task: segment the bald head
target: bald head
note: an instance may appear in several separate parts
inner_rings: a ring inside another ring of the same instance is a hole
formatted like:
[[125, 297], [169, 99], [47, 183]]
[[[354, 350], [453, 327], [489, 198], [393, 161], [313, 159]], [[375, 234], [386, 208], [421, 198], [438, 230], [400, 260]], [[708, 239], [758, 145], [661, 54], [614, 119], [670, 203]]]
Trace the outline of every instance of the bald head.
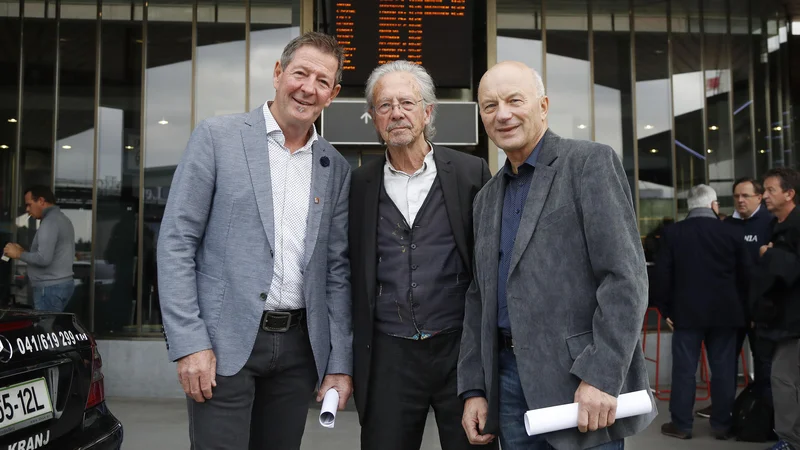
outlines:
[[515, 167], [524, 162], [544, 135], [547, 128], [547, 116], [549, 101], [545, 94], [541, 78], [535, 70], [520, 62], [506, 61], [496, 65], [486, 72], [481, 80], [478, 91], [478, 98], [481, 117], [490, 139], [507, 154], [508, 158]]
[[491, 83], [498, 78], [503, 79], [511, 77], [524, 82], [526, 80], [530, 82], [530, 85], [533, 89], [537, 98], [545, 97], [545, 91], [542, 78], [536, 70], [521, 62], [515, 61], [503, 61], [490, 68], [483, 76], [480, 81], [479, 90], [485, 83]]

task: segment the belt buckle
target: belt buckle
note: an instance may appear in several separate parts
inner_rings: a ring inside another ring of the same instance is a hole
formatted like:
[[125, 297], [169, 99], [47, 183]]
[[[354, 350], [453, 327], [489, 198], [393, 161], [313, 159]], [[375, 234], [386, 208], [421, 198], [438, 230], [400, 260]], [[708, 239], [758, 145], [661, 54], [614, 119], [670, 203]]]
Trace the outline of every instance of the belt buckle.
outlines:
[[[268, 311], [264, 316], [262, 327], [265, 331], [272, 332], [286, 332], [291, 327], [292, 321], [291, 312], [283, 311]], [[270, 318], [280, 320], [284, 320], [284, 326], [270, 326], [269, 324]]]

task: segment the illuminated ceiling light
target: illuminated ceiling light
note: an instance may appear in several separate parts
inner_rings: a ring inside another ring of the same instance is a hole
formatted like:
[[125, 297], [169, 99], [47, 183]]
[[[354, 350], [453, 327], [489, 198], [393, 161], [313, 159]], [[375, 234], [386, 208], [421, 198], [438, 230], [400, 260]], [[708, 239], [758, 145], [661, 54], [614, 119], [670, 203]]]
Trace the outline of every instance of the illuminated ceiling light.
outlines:
[[709, 127], [709, 130], [715, 131], [719, 129], [718, 128], [716, 125], [713, 125]]
[[11, 118], [7, 120], [9, 121], [7, 122], [12, 123], [17, 123], [17, 119], [13, 118]]
[[73, 148], [69, 145], [62, 145], [62, 149], [68, 149], [66, 150]]
[[707, 153], [709, 153], [709, 154], [713, 152], [713, 150], [709, 148], [708, 150], [707, 148]]
[[158, 123], [162, 125], [165, 125], [169, 123], [168, 121], [162, 118], [163, 119], [158, 122]]
[[3, 144], [4, 145], [0, 145], [0, 149], [8, 149], [9, 147], [7, 145]]
[[782, 127], [781, 126], [777, 126], [772, 129], [775, 131], [781, 131], [782, 129]]
[[762, 154], [766, 153], [767, 152], [763, 149], [761, 149], [760, 152]]
[[658, 153], [658, 149], [654, 148], [652, 148], [651, 150], [650, 148], [650, 153], [654, 153], [652, 154]]
[[644, 126], [644, 129], [649, 130], [655, 128], [651, 125], [649, 124]]
[[586, 127], [586, 125], [582, 124], [581, 124], [576, 127], [580, 129], [585, 129]]
[[131, 150], [135, 148], [132, 146], [128, 145], [124, 147], [126, 148], [124, 149]]

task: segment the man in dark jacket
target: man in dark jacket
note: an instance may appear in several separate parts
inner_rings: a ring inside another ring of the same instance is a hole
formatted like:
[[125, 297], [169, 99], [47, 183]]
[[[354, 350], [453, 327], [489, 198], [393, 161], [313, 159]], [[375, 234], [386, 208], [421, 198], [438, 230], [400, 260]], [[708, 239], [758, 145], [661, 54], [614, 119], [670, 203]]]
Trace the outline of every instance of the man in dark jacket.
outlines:
[[780, 440], [772, 449], [779, 450], [800, 450], [800, 400], [798, 396], [800, 389], [800, 210], [796, 208], [796, 197], [800, 184], [800, 172], [786, 168], [775, 168], [765, 174], [764, 181], [765, 193], [764, 198], [766, 206], [776, 217], [770, 243], [760, 248], [760, 261], [754, 272], [752, 295], [754, 300], [753, 314], [760, 336], [774, 342], [771, 379], [775, 416], [775, 431]]
[[717, 216], [718, 206], [716, 193], [711, 187], [701, 184], [690, 189], [688, 196], [689, 213], [686, 220], [667, 227], [664, 232], [663, 245], [656, 261], [656, 283], [662, 296], [658, 301], [659, 309], [673, 329], [672, 344], [673, 363], [670, 408], [672, 421], [662, 426], [662, 434], [682, 439], [691, 439], [696, 384], [695, 377], [703, 341], [706, 347], [712, 376], [711, 389], [713, 408], [710, 420], [715, 436], [719, 439], [726, 439], [730, 434], [732, 423], [731, 413], [735, 396], [735, 375], [734, 364], [738, 330], [745, 325], [745, 302], [750, 263], [740, 232], [734, 227], [719, 220]]
[[[760, 182], [750, 177], [744, 177], [735, 181], [733, 185], [733, 195], [735, 203], [735, 210], [732, 216], [726, 218], [725, 222], [736, 226], [741, 229], [741, 233], [752, 265], [756, 265], [759, 258], [759, 248], [769, 242], [772, 227], [771, 223], [774, 217], [762, 203], [764, 189]], [[771, 403], [770, 375], [771, 354], [766, 351], [758, 351], [760, 346], [756, 346], [757, 338], [754, 329], [750, 327], [751, 317], [746, 317], [745, 327], [741, 329], [737, 337], [736, 355], [740, 354], [746, 336], [750, 337], [750, 347], [753, 355], [756, 390]], [[696, 412], [699, 417], [709, 418], [712, 410], [712, 404]], [[734, 367], [738, 372], [738, 357], [734, 362]]]
[[[472, 279], [473, 245], [472, 204], [476, 194], [491, 176], [485, 161], [477, 157], [432, 143], [436, 107], [435, 84], [427, 71], [419, 65], [402, 60], [382, 65], [372, 71], [366, 85], [367, 105], [381, 142], [386, 144], [386, 157], [368, 163], [353, 171], [350, 201], [349, 239], [353, 293], [354, 396], [361, 426], [361, 450], [416, 450], [420, 448], [429, 408], [434, 408], [441, 446], [445, 450], [464, 450], [473, 448], [461, 426], [463, 402], [457, 395], [457, 367], [465, 309], [465, 295]], [[484, 449], [496, 449], [496, 442]]]

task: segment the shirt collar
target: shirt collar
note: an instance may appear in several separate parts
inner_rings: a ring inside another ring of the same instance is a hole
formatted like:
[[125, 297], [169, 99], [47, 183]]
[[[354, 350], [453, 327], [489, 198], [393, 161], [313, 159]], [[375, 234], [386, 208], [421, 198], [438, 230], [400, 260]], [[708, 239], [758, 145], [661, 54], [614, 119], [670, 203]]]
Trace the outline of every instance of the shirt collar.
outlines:
[[[282, 146], [285, 146], [285, 136], [282, 130], [270, 111], [269, 106], [270, 102], [266, 102], [263, 106], [263, 110], [266, 126], [267, 135], [270, 136], [278, 143]], [[311, 135], [304, 146], [297, 151], [300, 152], [310, 150], [312, 144], [318, 140], [318, 135], [314, 124], [311, 125]]]
[[[529, 156], [522, 165], [519, 169], [523, 169], [524, 166], [529, 166], [531, 170], [535, 168], [538, 158], [540, 152], [543, 144], [544, 139], [540, 139]], [[508, 176], [516, 176], [518, 175], [513, 173], [513, 169], [511, 163], [509, 159], [506, 159], [506, 162], [504, 166], [504, 174]]]
[[[731, 216], [736, 219], [747, 220], [747, 219], [743, 219], [738, 211], [734, 210], [734, 212]], [[761, 207], [760, 203], [756, 210], [752, 213], [748, 219], [752, 218], [758, 213]]]
[[[433, 158], [434, 150], [432, 145], [429, 141], [428, 143], [430, 150], [426, 155], [423, 161], [422, 167], [415, 172], [414, 175], [417, 175], [426, 171], [429, 165], [435, 167], [435, 163]], [[391, 172], [395, 174], [406, 174], [398, 170], [394, 167], [389, 158], [388, 148], [385, 152], [386, 165]]]

